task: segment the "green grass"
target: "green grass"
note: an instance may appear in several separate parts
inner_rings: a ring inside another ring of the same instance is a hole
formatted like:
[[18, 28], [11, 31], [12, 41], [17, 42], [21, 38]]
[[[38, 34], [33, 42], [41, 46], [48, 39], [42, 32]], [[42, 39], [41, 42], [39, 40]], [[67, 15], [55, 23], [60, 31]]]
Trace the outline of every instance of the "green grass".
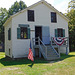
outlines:
[[52, 64], [51, 62], [53, 61], [47, 61], [43, 59], [37, 58], [35, 60], [33, 65], [32, 62], [26, 58], [25, 59], [21, 59], [11, 60], [7, 58], [6, 59], [4, 55], [6, 55], [2, 52], [0, 52], [0, 75], [75, 75], [75, 52], [72, 52], [68, 54], [70, 55], [61, 54], [61, 58], [59, 60], [55, 60]]

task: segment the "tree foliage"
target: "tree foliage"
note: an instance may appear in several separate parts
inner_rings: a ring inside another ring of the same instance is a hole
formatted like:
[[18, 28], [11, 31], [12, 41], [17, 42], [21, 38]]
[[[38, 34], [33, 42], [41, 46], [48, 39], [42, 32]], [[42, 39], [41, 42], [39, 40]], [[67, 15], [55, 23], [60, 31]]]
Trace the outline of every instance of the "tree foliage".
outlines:
[[71, 0], [68, 5], [68, 6], [70, 9], [67, 14], [67, 15], [69, 19], [69, 23], [68, 21], [69, 27], [69, 36], [70, 48], [71, 51], [75, 50], [75, 1]]
[[12, 15], [26, 8], [27, 7], [25, 3], [23, 1], [17, 2], [17, 1], [10, 7], [12, 8], [9, 8], [8, 16], [10, 17]]
[[8, 18], [12, 15], [26, 8], [27, 7], [25, 3], [22, 1], [16, 2], [18, 1], [14, 2], [15, 3], [11, 6], [12, 7], [8, 9], [10, 10], [6, 10], [6, 8], [0, 8], [0, 43], [3, 42], [4, 42], [4, 30], [3, 25]]
[[68, 8], [73, 9], [75, 9], [75, 0], [71, 0], [68, 4]]
[[2, 42], [3, 41], [4, 43], [4, 38], [3, 40], [4, 34], [4, 30], [3, 25], [7, 19], [8, 15], [8, 10], [7, 12], [6, 8], [1, 8], [0, 11], [0, 42]]

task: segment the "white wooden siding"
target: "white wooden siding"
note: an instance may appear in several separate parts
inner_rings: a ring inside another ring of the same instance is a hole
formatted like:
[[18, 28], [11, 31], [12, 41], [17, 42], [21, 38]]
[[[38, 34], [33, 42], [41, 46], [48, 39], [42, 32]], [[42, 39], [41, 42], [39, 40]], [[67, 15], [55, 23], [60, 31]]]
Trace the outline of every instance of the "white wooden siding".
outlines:
[[[68, 37], [68, 24], [66, 20], [57, 13], [57, 23], [51, 23], [51, 12], [55, 12], [54, 11], [45, 5], [43, 4], [39, 4], [39, 5], [32, 8], [29, 10], [34, 10], [35, 17], [35, 21], [33, 22], [28, 22], [27, 19], [27, 10], [12, 18], [12, 47], [13, 52], [12, 51], [14, 58], [23, 57], [27, 57], [29, 51], [30, 43], [30, 39], [17, 39], [17, 29], [19, 26], [17, 25], [22, 24], [29, 24], [31, 31], [31, 38], [34, 38], [35, 36], [35, 26], [49, 26], [50, 30], [50, 37], [54, 37], [55, 36], [54, 31], [56, 28], [61, 28], [65, 29], [65, 36]], [[6, 35], [7, 34], [7, 30], [9, 27], [10, 25], [11, 27], [11, 22], [8, 27], [7, 25], [5, 28]], [[6, 46], [7, 48], [6, 47], [7, 51], [9, 46], [10, 48], [11, 46], [7, 45]], [[61, 52], [65, 52], [65, 51], [61, 49]], [[7, 41], [5, 42], [8, 42], [4, 44], [6, 44], [9, 42]], [[8, 52], [5, 53], [8, 54]], [[5, 38], [7, 39], [6, 36]]]
[[[9, 28], [11, 28], [13, 27], [11, 27], [12, 25], [12, 21], [10, 21], [7, 25], [6, 27], [5, 25], [5, 55], [11, 57], [12, 57], [12, 33], [11, 33], [11, 39], [11, 40], [8, 40], [8, 32]], [[10, 56], [9, 53], [9, 48], [10, 50]], [[12, 28], [11, 30], [11, 31], [12, 32]]]

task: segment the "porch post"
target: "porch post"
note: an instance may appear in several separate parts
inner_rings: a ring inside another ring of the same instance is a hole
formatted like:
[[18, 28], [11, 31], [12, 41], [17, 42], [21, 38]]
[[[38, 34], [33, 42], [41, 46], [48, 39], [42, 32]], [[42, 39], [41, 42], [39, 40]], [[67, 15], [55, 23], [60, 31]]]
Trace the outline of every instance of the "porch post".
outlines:
[[38, 36], [38, 45], [40, 45], [40, 41]]
[[[40, 47], [40, 40], [38, 36], [38, 44]], [[41, 58], [41, 53], [39, 49], [39, 58]]]
[[68, 47], [66, 47], [66, 55], [68, 55]]
[[46, 58], [47, 56], [47, 46], [46, 48]]
[[39, 49], [39, 58], [41, 58], [41, 53]]
[[34, 53], [33, 56], [34, 54], [34, 58], [35, 56], [35, 48], [33, 53]]
[[52, 45], [52, 36], [51, 38], [51, 47]]
[[69, 37], [67, 37], [67, 42], [66, 51], [66, 55], [68, 55], [68, 51], [69, 43]]
[[31, 41], [32, 47], [33, 55], [35, 58], [35, 53], [34, 44], [33, 37]]
[[60, 46], [58, 46], [59, 56], [60, 58]]

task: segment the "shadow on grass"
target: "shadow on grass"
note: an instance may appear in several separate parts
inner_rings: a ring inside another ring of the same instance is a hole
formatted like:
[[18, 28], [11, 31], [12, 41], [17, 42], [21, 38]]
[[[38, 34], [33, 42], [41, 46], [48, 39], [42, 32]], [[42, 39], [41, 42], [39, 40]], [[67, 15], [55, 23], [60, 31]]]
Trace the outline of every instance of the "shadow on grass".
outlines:
[[[34, 64], [38, 64], [41, 63], [39, 64], [48, 63], [51, 61], [48, 61], [42, 58], [35, 58], [34, 63], [30, 60], [26, 59], [28, 58], [16, 59], [14, 60], [6, 58], [2, 58], [1, 60], [0, 58], [0, 63], [4, 65], [4, 66], [8, 66], [17, 65], [28, 64], [28, 66], [32, 68], [32, 67]], [[63, 60], [70, 57], [75, 57], [75, 55], [69, 55], [61, 54], [61, 58], [57, 60], [54, 61], [57, 61], [60, 60], [58, 61]]]
[[32, 68], [34, 64], [34, 62], [31, 63], [33, 64], [27, 65]]
[[63, 60], [67, 58], [74, 57], [75, 57], [75, 55], [70, 55], [62, 54], [59, 56], [61, 56], [60, 60]]
[[48, 61], [47, 61], [42, 58], [35, 58], [34, 64], [31, 60], [28, 60], [28, 58], [16, 59], [14, 60], [6, 58], [2, 58], [1, 60], [0, 58], [0, 63], [4, 65], [4, 66], [8, 66], [17, 65], [28, 64], [28, 66], [32, 67], [33, 65], [37, 63], [37, 64], [40, 63], [40, 64], [44, 63], [48, 63]]

